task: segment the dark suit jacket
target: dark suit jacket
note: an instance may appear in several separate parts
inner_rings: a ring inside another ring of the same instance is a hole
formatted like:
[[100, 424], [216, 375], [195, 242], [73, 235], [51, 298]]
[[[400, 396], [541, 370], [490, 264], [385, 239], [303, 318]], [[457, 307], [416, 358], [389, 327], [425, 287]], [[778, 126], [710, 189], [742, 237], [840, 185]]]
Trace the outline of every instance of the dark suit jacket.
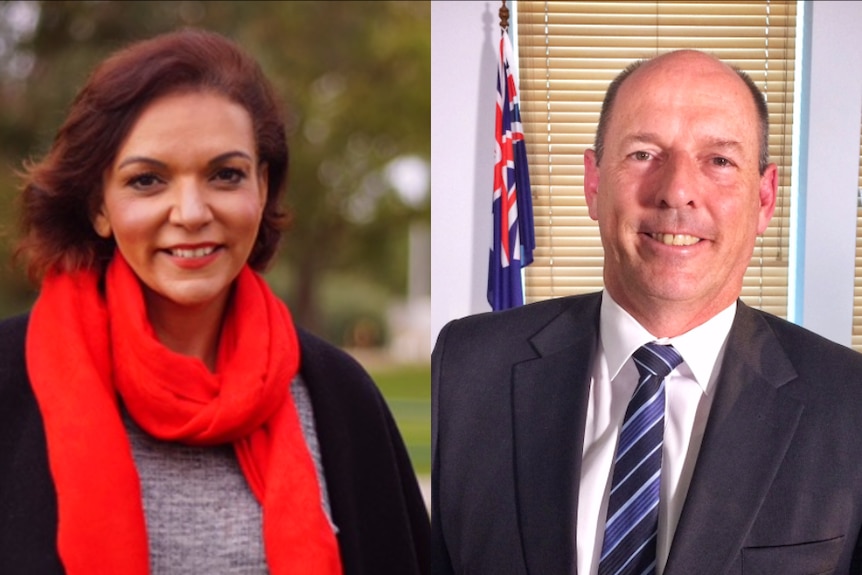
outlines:
[[[427, 573], [429, 568], [429, 520], [407, 453], [386, 405], [365, 371], [348, 355], [300, 329], [301, 372], [311, 397], [333, 519], [339, 528], [338, 541], [345, 574], [394, 575]], [[56, 551], [57, 512], [54, 485], [49, 472], [42, 420], [26, 374], [24, 347], [27, 319], [26, 315], [0, 323], [0, 575], [51, 575], [64, 573]]]
[[[432, 361], [432, 573], [553, 575], [576, 573], [576, 522], [582, 447], [591, 368], [597, 347], [600, 293], [543, 302], [508, 311], [470, 317], [450, 323], [440, 334]], [[862, 356], [799, 327], [740, 303], [730, 334], [704, 437], [664, 575], [862, 573]]]

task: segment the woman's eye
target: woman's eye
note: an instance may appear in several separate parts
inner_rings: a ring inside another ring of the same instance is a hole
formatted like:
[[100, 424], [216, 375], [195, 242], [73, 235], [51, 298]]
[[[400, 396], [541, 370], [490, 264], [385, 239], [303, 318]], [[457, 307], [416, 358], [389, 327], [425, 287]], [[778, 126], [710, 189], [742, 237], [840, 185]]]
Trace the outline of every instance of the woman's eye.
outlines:
[[162, 182], [155, 174], [149, 173], [145, 173], [133, 177], [128, 181], [128, 185], [135, 189], [142, 190], [149, 190]]
[[222, 168], [217, 171], [214, 176], [214, 179], [220, 182], [232, 184], [238, 184], [245, 179], [246, 175], [244, 171], [236, 168]]

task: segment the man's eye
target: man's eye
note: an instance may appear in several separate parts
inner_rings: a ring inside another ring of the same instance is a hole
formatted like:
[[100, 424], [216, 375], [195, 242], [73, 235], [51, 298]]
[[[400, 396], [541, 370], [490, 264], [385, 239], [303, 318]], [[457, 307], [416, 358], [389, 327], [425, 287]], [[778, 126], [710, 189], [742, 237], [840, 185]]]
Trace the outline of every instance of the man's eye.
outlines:
[[713, 164], [722, 167], [730, 166], [731, 162], [726, 158], [722, 157], [717, 157], [713, 158]]
[[638, 151], [633, 154], [634, 159], [638, 160], [639, 161], [645, 161], [651, 159], [652, 157], [650, 153], [643, 151]]

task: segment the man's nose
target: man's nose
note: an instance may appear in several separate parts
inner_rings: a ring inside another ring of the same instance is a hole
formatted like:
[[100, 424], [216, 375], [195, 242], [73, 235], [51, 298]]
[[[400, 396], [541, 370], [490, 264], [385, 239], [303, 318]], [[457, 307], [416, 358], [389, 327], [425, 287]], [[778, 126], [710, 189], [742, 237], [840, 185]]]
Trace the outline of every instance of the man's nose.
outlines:
[[673, 155], [662, 165], [654, 200], [656, 205], [671, 208], [678, 209], [688, 205], [694, 206], [701, 188], [700, 174], [696, 160], [684, 155]]

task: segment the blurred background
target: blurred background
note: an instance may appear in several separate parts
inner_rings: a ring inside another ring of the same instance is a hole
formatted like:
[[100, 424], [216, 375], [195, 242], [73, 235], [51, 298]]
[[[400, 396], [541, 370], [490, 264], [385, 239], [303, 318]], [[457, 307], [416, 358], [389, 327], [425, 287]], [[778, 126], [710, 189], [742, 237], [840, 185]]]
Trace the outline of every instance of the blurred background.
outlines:
[[20, 267], [12, 265], [11, 256], [17, 232], [17, 172], [26, 158], [39, 159], [46, 151], [73, 98], [93, 66], [111, 52], [129, 42], [188, 25], [213, 30], [234, 39], [256, 57], [285, 102], [290, 162], [285, 204], [292, 218], [277, 261], [265, 276], [275, 292], [287, 302], [299, 324], [353, 353], [373, 373], [395, 414], [418, 472], [426, 475], [430, 467], [430, 133], [430, 1], [381, 2], [30, 1], [0, 1], [0, 318], [27, 310], [37, 294]]

